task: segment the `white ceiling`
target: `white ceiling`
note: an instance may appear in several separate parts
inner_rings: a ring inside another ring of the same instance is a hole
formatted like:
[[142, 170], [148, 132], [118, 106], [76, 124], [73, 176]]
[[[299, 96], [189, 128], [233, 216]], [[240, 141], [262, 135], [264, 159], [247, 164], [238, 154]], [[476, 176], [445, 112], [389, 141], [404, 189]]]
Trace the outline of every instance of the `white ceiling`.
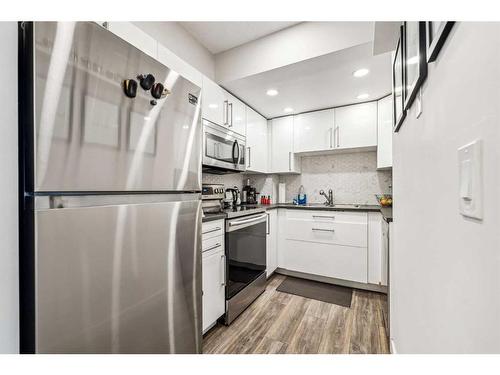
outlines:
[[211, 52], [215, 54], [225, 51], [238, 46], [260, 38], [298, 23], [299, 22], [179, 22], [190, 34]]
[[[377, 99], [391, 92], [391, 52], [373, 56], [371, 42], [360, 45], [265, 72], [223, 84], [226, 88], [268, 118], [285, 115], [283, 108], [292, 107], [295, 113]], [[352, 73], [359, 68], [370, 68], [370, 73], [364, 77], [358, 78], [353, 77]], [[270, 88], [278, 89], [279, 93], [276, 97], [267, 96], [266, 91]], [[360, 101], [355, 97], [362, 93], [368, 93], [371, 97]]]

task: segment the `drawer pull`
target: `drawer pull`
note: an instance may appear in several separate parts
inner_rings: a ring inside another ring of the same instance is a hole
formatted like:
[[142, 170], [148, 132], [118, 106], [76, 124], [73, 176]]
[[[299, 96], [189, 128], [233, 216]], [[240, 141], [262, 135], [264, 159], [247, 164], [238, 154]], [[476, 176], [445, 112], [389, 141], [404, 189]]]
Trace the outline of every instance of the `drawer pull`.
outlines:
[[317, 215], [313, 215], [313, 218], [324, 218], [331, 219], [335, 219], [335, 216], [318, 215]]
[[221, 244], [219, 243], [216, 244], [206, 249], [203, 249], [203, 252], [207, 251], [212, 250], [221, 246]]
[[330, 229], [316, 228], [312, 228], [312, 231], [316, 231], [329, 232], [335, 232], [335, 230], [334, 229]]
[[222, 230], [221, 229], [221, 227], [216, 227], [216, 228], [203, 232], [202, 233], [202, 234], [206, 234], [218, 231]]

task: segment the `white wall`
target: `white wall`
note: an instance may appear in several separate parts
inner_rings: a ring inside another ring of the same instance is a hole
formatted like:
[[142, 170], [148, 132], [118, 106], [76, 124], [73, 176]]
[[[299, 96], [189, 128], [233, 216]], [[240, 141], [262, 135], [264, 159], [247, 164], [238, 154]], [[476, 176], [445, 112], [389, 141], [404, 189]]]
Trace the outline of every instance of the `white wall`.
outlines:
[[[394, 246], [391, 250], [391, 333], [397, 353], [500, 353], [500, 145], [500, 23], [460, 23], [455, 25], [436, 62], [430, 64], [428, 77], [423, 88], [423, 112], [419, 120], [415, 119], [415, 105], [411, 110], [399, 133], [393, 137], [394, 222], [393, 241]], [[467, 219], [459, 214], [457, 149], [477, 138], [483, 139], [484, 171], [484, 219], [480, 221]]]
[[10, 83], [0, 85], [0, 127], [1, 131], [0, 142], [0, 289], [0, 353], [19, 353], [19, 320], [18, 297], [18, 199], [17, 189], [18, 185], [17, 142], [17, 22], [0, 22], [0, 70]]
[[153, 37], [161, 44], [205, 75], [214, 81], [215, 75], [215, 59], [211, 52], [196, 40], [192, 35], [176, 22], [132, 22], [138, 27]]
[[216, 82], [224, 83], [308, 59], [316, 57], [336, 51], [373, 41], [373, 22], [304, 22], [218, 54], [215, 56], [216, 62]]

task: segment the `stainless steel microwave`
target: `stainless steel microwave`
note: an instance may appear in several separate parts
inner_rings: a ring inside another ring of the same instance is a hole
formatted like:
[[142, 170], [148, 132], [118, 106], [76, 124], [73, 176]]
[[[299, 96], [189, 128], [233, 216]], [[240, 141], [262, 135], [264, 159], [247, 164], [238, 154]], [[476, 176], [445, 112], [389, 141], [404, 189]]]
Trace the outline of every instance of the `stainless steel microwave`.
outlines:
[[230, 173], [244, 172], [246, 168], [245, 157], [245, 147], [246, 137], [222, 126], [217, 125], [207, 120], [203, 120], [203, 154], [202, 163], [204, 172], [219, 174]]

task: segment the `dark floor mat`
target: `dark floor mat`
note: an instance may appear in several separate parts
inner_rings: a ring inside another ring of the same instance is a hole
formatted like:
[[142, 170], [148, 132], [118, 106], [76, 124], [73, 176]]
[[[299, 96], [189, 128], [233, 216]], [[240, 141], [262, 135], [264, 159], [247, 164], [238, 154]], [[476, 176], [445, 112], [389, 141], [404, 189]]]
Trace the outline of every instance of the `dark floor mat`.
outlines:
[[352, 294], [353, 289], [351, 288], [324, 283], [287, 276], [286, 278], [279, 286], [276, 290], [282, 292], [317, 300], [350, 308], [351, 304]]

